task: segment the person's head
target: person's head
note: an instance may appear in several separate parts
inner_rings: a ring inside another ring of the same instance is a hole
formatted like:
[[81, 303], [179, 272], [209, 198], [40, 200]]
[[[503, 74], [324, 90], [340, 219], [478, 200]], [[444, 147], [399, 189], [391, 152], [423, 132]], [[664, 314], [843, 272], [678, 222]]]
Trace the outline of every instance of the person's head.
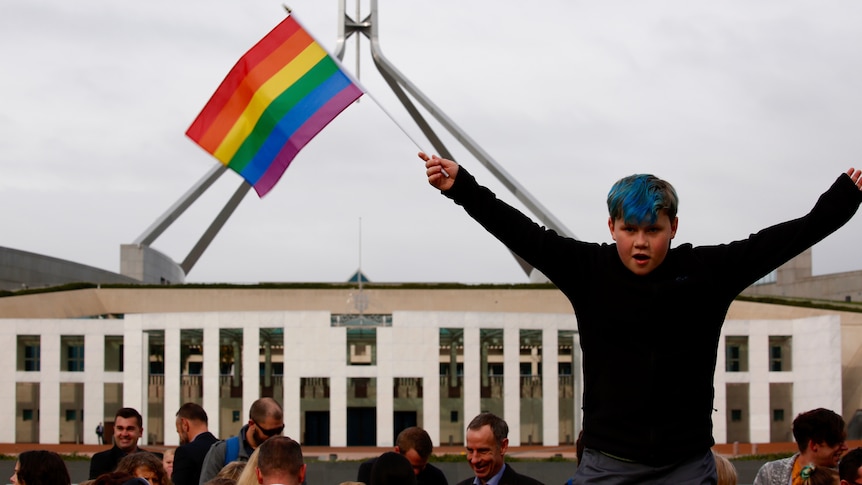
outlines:
[[371, 472], [370, 485], [416, 485], [417, 481], [412, 464], [404, 455], [394, 451], [384, 453], [378, 457], [373, 466]]
[[825, 467], [837, 467], [841, 456], [847, 449], [845, 442], [846, 438], [845, 423], [842, 417], [830, 410], [822, 408], [818, 408], [800, 414], [793, 420], [792, 431], [800, 453], [806, 461], [816, 466]]
[[[247, 467], [247, 462], [238, 461], [234, 461], [227, 464], [217, 473], [216, 477], [227, 478], [236, 481], [238, 481], [240, 477]], [[256, 459], [256, 453], [253, 453], [249, 460]]]
[[723, 456], [713, 452], [715, 462], [717, 477], [717, 485], [737, 485], [738, 481], [738, 476], [735, 468], [729, 460]]
[[646, 275], [655, 269], [664, 261], [676, 232], [678, 223], [677, 215], [678, 197], [675, 190], [670, 183], [649, 174], [639, 174], [622, 178], [613, 185], [607, 196], [607, 203], [609, 214], [608, 224], [620, 258], [625, 267], [637, 275]]
[[504, 457], [508, 447], [508, 426], [504, 420], [491, 413], [480, 413], [468, 424], [466, 432], [466, 455], [468, 462], [476, 477], [485, 482], [498, 473], [504, 465]]
[[142, 421], [142, 417], [138, 411], [132, 408], [125, 407], [118, 410], [115, 415], [114, 429], [114, 441], [117, 447], [123, 451], [129, 453], [137, 449], [137, 444], [143, 433]]
[[180, 440], [180, 444], [186, 444], [192, 441], [199, 434], [208, 430], [208, 417], [203, 407], [195, 403], [188, 402], [182, 405], [176, 414], [176, 427]]
[[833, 468], [824, 466], [817, 466], [813, 464], [808, 464], [801, 467], [798, 476], [791, 477], [793, 485], [838, 485], [839, 482], [837, 474]]
[[429, 435], [424, 429], [415, 426], [409, 427], [400, 432], [396, 439], [394, 451], [404, 456], [410, 463], [415, 474], [419, 474], [427, 465], [428, 461], [433, 450], [433, 444]]
[[166, 473], [169, 477], [172, 475], [174, 460], [175, 451], [172, 447], [164, 451], [162, 461], [163, 467]]
[[125, 472], [137, 477], [145, 479], [152, 485], [170, 485], [169, 478], [165, 471], [161, 461], [156, 455], [145, 451], [125, 455], [117, 464], [116, 470]]
[[841, 457], [839, 464], [839, 477], [841, 481], [841, 485], [862, 485], [862, 446], [849, 451]]
[[10, 479], [13, 484], [34, 485], [48, 484], [69, 485], [71, 481], [68, 470], [60, 455], [51, 451], [39, 450], [20, 452], [14, 468], [14, 472]]
[[281, 434], [284, 428], [282, 407], [278, 402], [271, 398], [262, 398], [255, 401], [250, 408], [248, 427], [246, 434], [246, 439], [253, 448], [256, 448], [268, 439]]
[[301, 447], [296, 441], [284, 436], [277, 436], [266, 440], [259, 446], [257, 469], [258, 482], [262, 484], [278, 483], [288, 485], [300, 485], [305, 481], [306, 467], [304, 463]]

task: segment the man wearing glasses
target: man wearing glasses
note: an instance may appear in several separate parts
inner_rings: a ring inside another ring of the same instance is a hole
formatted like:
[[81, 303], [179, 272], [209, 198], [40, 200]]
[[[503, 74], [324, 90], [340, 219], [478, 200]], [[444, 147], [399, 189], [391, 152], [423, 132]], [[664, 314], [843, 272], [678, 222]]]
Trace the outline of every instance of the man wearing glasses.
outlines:
[[819, 408], [799, 414], [792, 423], [792, 433], [800, 451], [790, 457], [767, 462], [759, 470], [754, 480], [754, 485], [783, 485], [791, 483], [791, 478], [800, 475], [801, 469], [807, 465], [837, 470], [841, 456], [847, 451], [845, 423], [842, 417], [833, 411], [823, 408]]
[[250, 455], [265, 441], [274, 436], [281, 435], [284, 428], [282, 406], [272, 398], [262, 398], [257, 400], [251, 405], [249, 413], [249, 421], [242, 427], [237, 435], [212, 445], [204, 460], [199, 483], [203, 484], [215, 477], [222, 468], [227, 464], [234, 461], [248, 461]]

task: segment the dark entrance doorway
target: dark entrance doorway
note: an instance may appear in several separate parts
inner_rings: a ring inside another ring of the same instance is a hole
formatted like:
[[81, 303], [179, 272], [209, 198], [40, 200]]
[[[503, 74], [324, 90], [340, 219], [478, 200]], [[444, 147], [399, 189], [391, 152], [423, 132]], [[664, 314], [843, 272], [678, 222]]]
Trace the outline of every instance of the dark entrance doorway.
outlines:
[[376, 408], [370, 407], [347, 407], [347, 446], [376, 446]]
[[329, 411], [305, 411], [305, 435], [302, 444], [309, 446], [330, 446], [330, 415]]

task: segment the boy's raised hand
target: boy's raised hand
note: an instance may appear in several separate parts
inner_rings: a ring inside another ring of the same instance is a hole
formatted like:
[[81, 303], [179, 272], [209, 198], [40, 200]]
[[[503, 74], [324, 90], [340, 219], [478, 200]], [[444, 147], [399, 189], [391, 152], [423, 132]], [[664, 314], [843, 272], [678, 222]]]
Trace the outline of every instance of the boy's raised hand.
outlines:
[[419, 158], [425, 161], [426, 171], [429, 184], [442, 191], [449, 190], [453, 185], [459, 168], [458, 164], [450, 160], [441, 158], [435, 155], [429, 156], [423, 152], [418, 153]]
[[856, 169], [851, 167], [846, 173], [860, 190], [862, 190], [862, 170]]

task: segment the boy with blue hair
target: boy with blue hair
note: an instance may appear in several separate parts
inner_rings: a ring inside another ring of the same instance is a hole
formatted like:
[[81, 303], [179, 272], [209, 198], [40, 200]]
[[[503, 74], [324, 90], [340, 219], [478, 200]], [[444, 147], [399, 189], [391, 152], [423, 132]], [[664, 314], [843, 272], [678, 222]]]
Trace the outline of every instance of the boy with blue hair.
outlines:
[[500, 200], [488, 189], [479, 185], [470, 173], [453, 161], [421, 153], [429, 183], [457, 204], [518, 256], [543, 273], [570, 300], [578, 321], [584, 373], [583, 422], [584, 453], [573, 480], [574, 484], [716, 483], [715, 461], [712, 452], [713, 379], [721, 327], [731, 303], [741, 291], [848, 222], [862, 202], [862, 170], [848, 169], [820, 199], [806, 216], [761, 230], [743, 240], [714, 246], [670, 245], [677, 232], [677, 194], [669, 183], [651, 175], [636, 175], [619, 180], [608, 193], [609, 227], [614, 244], [581, 242], [540, 226], [519, 211]]

